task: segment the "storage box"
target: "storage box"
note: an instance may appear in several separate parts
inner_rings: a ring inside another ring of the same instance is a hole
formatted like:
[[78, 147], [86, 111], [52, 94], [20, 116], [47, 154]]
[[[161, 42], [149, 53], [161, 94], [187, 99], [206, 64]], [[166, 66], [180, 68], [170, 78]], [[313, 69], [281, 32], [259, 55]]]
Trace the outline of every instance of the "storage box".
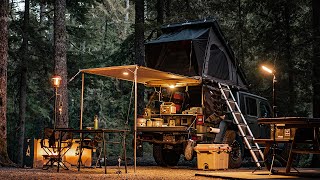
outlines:
[[165, 103], [161, 104], [160, 109], [160, 114], [175, 114], [176, 112], [176, 107], [174, 103], [170, 102], [163, 102]]
[[[276, 131], [275, 136], [276, 134], [276, 140], [278, 139], [283, 140], [281, 139], [289, 140], [293, 140], [295, 135], [296, 128], [287, 128], [286, 129], [285, 124], [276, 124]], [[271, 137], [272, 139], [274, 135], [273, 132], [273, 128], [271, 128]]]
[[208, 170], [227, 169], [228, 169], [229, 153], [231, 151], [231, 147], [227, 144], [198, 144], [194, 149], [197, 153], [197, 165], [198, 169]]
[[155, 127], [162, 127], [163, 125], [163, 119], [161, 118], [152, 118], [152, 126]]

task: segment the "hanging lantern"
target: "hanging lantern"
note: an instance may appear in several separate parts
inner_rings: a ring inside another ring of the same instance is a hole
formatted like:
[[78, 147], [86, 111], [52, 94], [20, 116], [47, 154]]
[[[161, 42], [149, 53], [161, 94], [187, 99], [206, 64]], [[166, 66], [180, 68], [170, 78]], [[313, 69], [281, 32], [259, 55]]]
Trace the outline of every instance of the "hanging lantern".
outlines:
[[61, 83], [61, 79], [62, 81], [61, 76], [57, 75], [54, 75], [51, 80], [52, 80], [52, 84], [54, 88], [59, 88]]

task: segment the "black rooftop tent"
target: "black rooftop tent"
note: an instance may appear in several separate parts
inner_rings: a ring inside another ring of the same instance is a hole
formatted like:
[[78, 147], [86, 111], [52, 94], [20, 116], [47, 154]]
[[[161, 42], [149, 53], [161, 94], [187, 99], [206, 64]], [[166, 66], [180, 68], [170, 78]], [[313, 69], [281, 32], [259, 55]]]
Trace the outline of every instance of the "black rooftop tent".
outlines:
[[163, 34], [160, 37], [145, 44], [145, 60], [148, 67], [163, 71], [165, 71], [188, 76], [201, 76], [204, 82], [207, 80], [218, 82], [223, 82], [236, 87], [246, 89], [247, 84], [244, 75], [237, 62], [233, 52], [228, 44], [225, 40], [223, 33], [222, 33], [218, 24], [214, 18], [210, 20], [204, 20], [173, 24], [163, 26], [162, 29]]

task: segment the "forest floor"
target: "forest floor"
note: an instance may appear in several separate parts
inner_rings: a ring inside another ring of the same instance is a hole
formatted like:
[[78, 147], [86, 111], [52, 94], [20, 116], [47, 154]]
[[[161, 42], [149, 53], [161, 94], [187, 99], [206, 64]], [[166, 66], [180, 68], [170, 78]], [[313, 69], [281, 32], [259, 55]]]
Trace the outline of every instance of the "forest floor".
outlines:
[[142, 158], [137, 158], [137, 165], [136, 172], [134, 172], [133, 161], [129, 158], [128, 171], [126, 174], [123, 164], [120, 168], [121, 173], [117, 175], [118, 168], [116, 165], [116, 159], [108, 161], [107, 174], [104, 174], [104, 165], [100, 168], [87, 167], [81, 168], [80, 172], [75, 166], [71, 166], [68, 170], [61, 169], [59, 173], [56, 166], [47, 170], [43, 170], [40, 168], [0, 168], [0, 179], [11, 179], [15, 180], [21, 179], [25, 180], [42, 179], [74, 180], [103, 179], [140, 179], [144, 180], [155, 179], [173, 179], [178, 180], [191, 179], [212, 179], [216, 180], [225, 179], [309, 179], [307, 178], [302, 178], [291, 176], [281, 176], [271, 175], [265, 170], [258, 170], [254, 173], [251, 172], [256, 169], [255, 167], [247, 164], [243, 167], [238, 169], [234, 169], [209, 171], [198, 170], [196, 159], [190, 162], [185, 161], [181, 159], [177, 167], [161, 167], [157, 166], [152, 157], [147, 156]]

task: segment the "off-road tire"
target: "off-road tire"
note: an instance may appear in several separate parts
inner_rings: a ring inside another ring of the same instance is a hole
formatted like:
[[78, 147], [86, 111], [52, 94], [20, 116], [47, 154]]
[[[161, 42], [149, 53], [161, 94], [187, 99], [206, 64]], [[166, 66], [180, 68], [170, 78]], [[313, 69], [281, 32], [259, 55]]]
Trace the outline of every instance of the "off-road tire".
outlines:
[[180, 153], [177, 152], [173, 149], [163, 149], [163, 146], [158, 144], [153, 144], [153, 155], [154, 159], [157, 164], [157, 165], [162, 166], [176, 166], [178, 163], [180, 159]]
[[153, 144], [153, 155], [154, 159], [157, 164], [157, 165], [162, 166], [166, 166], [166, 164], [163, 158], [163, 149], [162, 145], [158, 144]]
[[227, 143], [232, 149], [232, 150], [229, 155], [229, 168], [233, 169], [234, 168], [238, 168], [241, 166], [244, 156], [244, 151], [243, 142], [240, 136], [237, 135], [235, 131], [229, 130], [227, 130], [225, 134], [225, 136], [223, 140], [223, 143]]
[[163, 159], [166, 165], [169, 166], [176, 166], [178, 163], [180, 159], [180, 154], [178, 153], [173, 149], [163, 149], [162, 153], [163, 155]]

